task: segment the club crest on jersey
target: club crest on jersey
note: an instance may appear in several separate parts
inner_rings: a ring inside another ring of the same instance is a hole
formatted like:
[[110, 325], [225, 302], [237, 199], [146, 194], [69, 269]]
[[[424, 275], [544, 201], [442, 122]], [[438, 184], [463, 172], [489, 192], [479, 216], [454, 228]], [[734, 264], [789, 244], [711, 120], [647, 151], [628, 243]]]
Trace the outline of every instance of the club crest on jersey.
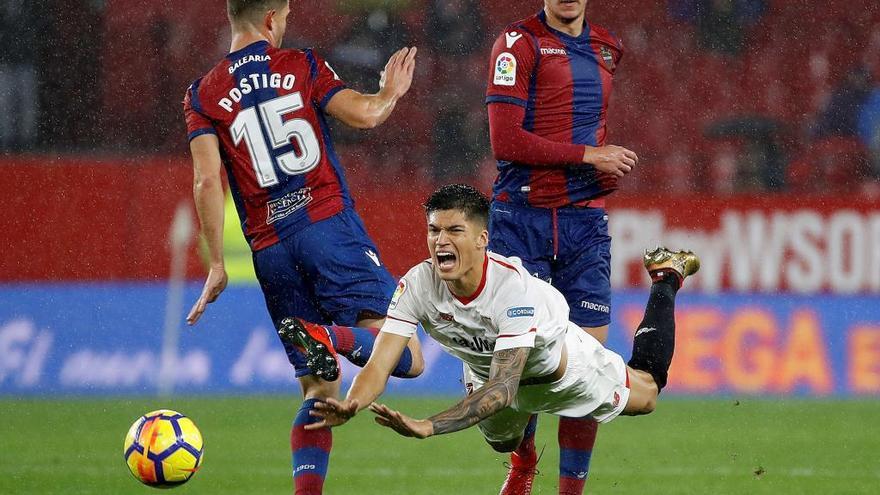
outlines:
[[401, 296], [403, 295], [406, 290], [406, 282], [403, 278], [399, 282], [390, 302], [389, 309], [395, 309]]
[[610, 71], [614, 71], [615, 67], [613, 55], [610, 49], [603, 45], [600, 49], [600, 53], [603, 60], [605, 64]]
[[517, 63], [515, 58], [511, 53], [503, 52], [496, 58], [494, 77], [493, 81], [495, 85], [506, 86], [515, 86]]
[[310, 192], [311, 188], [307, 187], [289, 193], [279, 198], [272, 200], [267, 203], [267, 215], [266, 224], [270, 225], [290, 215], [296, 211], [310, 203], [313, 199]]
[[507, 310], [507, 315], [509, 318], [528, 317], [532, 317], [535, 315], [535, 311], [534, 307], [512, 307]]

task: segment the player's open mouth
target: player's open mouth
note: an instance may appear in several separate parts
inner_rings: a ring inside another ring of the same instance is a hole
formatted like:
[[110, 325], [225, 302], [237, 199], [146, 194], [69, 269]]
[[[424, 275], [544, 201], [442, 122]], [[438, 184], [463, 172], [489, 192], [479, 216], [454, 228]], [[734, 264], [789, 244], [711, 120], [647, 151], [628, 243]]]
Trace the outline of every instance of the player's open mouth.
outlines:
[[441, 270], [450, 270], [454, 268], [456, 263], [456, 256], [452, 253], [444, 251], [440, 252], [437, 252], [436, 255], [438, 266]]

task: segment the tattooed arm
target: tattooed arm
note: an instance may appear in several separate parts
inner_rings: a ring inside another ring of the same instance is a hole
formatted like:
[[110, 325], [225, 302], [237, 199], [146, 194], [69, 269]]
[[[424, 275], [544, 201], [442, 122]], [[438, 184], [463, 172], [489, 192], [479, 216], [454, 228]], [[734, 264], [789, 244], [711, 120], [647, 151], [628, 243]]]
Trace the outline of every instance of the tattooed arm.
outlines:
[[369, 407], [377, 416], [376, 420], [379, 424], [393, 429], [402, 435], [420, 438], [462, 430], [474, 425], [511, 405], [517, 393], [519, 383], [531, 348], [522, 347], [498, 351], [494, 354], [490, 369], [490, 377], [481, 388], [451, 408], [425, 420], [415, 420], [406, 416], [383, 405], [374, 404]]

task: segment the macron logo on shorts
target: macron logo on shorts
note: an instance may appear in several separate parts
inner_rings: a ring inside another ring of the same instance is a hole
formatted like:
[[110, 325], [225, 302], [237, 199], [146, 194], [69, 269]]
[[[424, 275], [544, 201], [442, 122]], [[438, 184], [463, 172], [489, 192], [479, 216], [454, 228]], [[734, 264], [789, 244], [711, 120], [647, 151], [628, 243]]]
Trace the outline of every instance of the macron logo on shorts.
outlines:
[[588, 301], [581, 301], [580, 306], [585, 309], [606, 313], [610, 313], [610, 307], [607, 305], [599, 304]]
[[534, 307], [514, 307], [507, 310], [507, 315], [509, 318], [526, 317], [533, 317], [535, 313]]
[[369, 250], [365, 251], [365, 253], [368, 258], [371, 259], [376, 266], [381, 266], [379, 259], [377, 254], [371, 250]]

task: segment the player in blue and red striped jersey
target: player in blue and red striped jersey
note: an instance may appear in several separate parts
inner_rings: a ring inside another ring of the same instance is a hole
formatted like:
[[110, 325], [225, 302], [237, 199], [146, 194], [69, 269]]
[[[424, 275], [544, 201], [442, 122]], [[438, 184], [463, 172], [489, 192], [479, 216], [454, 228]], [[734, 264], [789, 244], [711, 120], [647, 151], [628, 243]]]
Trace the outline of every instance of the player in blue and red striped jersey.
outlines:
[[[231, 52], [186, 91], [184, 108], [194, 166], [194, 199], [209, 250], [210, 267], [205, 286], [187, 319], [193, 325], [225, 288], [227, 281], [222, 250], [224, 199], [220, 169], [225, 168], [243, 230], [253, 252], [254, 267], [271, 317], [278, 331], [293, 335], [295, 344], [283, 340], [286, 351], [300, 381], [305, 399], [290, 431], [296, 494], [320, 494], [326, 474], [332, 440], [330, 429], [304, 430], [314, 420], [308, 413], [316, 401], [339, 395], [337, 351], [359, 366], [366, 363], [396, 284], [380, 261], [379, 254], [355, 211], [325, 120], [327, 114], [355, 128], [372, 128], [384, 122], [411, 85], [417, 49], [403, 49], [394, 54], [386, 65], [378, 93], [367, 95], [348, 89], [328, 64], [313, 51], [280, 49], [289, 12], [289, 0], [227, 0], [232, 31]], [[408, 349], [394, 371], [397, 376], [417, 376], [424, 365], [417, 343]], [[307, 325], [294, 318], [343, 325], [347, 327]]]
[[[618, 187], [618, 179], [631, 171], [639, 159], [631, 150], [606, 143], [606, 117], [614, 75], [623, 53], [621, 41], [609, 31], [585, 20], [586, 0], [545, 0], [542, 12], [509, 25], [493, 45], [486, 101], [489, 115], [491, 144], [500, 169], [495, 184], [490, 219], [490, 250], [502, 255], [520, 257], [528, 271], [552, 283], [565, 297], [571, 309], [571, 319], [604, 344], [610, 321], [610, 245], [603, 199]], [[558, 435], [560, 448], [560, 494], [579, 494], [583, 491], [596, 434], [596, 421], [583, 418], [561, 418]], [[511, 468], [501, 494], [530, 494], [537, 459], [533, 441], [535, 424], [532, 418], [520, 447], [511, 457]]]

